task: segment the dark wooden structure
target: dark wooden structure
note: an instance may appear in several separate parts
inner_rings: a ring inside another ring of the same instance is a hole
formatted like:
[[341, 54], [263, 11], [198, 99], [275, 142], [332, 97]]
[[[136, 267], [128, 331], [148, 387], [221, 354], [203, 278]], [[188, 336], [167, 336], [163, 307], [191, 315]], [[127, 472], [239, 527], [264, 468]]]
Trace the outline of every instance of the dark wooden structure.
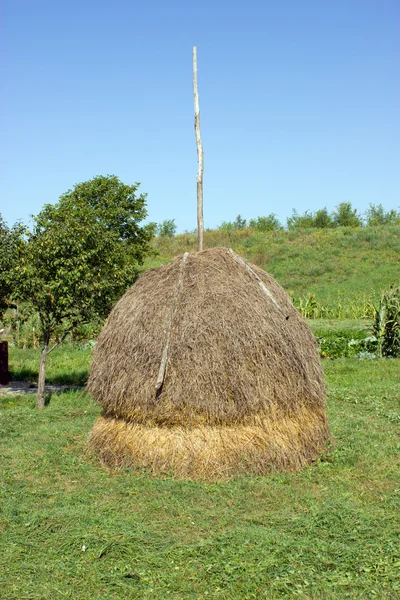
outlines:
[[0, 385], [5, 385], [9, 382], [8, 363], [8, 341], [0, 342]]

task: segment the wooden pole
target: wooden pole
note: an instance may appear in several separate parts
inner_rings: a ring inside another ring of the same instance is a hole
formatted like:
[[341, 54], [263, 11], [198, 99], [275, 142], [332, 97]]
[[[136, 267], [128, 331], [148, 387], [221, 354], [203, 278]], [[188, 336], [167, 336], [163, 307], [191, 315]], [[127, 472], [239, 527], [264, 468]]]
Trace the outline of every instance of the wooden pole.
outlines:
[[156, 384], [156, 400], [161, 392], [165, 377], [171, 338], [173, 320], [176, 304], [183, 281], [184, 269], [185, 263], [190, 253], [186, 252], [183, 257], [173, 298], [171, 304], [166, 327], [166, 339], [164, 347], [160, 366]]
[[198, 92], [197, 77], [197, 50], [195, 45], [193, 48], [193, 78], [194, 100], [195, 129], [198, 160], [197, 183], [197, 212], [198, 234], [198, 249], [199, 251], [203, 250], [204, 227], [203, 216], [203, 181], [204, 159], [203, 147], [200, 132], [200, 116]]

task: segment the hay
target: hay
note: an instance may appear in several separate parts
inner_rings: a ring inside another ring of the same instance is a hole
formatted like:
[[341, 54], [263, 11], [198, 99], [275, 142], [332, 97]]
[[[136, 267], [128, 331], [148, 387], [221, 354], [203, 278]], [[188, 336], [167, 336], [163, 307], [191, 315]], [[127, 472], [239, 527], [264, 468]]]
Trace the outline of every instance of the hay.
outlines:
[[[96, 345], [88, 386], [95, 399], [103, 405], [104, 414], [93, 428], [89, 444], [98, 451], [101, 459], [109, 465], [129, 464], [147, 466], [155, 472], [171, 471], [180, 476], [211, 477], [250, 470], [265, 473], [272, 465], [287, 469], [296, 469], [313, 460], [324, 450], [329, 434], [325, 416], [325, 388], [314, 335], [292, 305], [288, 296], [272, 277], [257, 267], [245, 268], [234, 254], [222, 247], [188, 255], [184, 266], [181, 257], [164, 267], [146, 272], [115, 306], [106, 323]], [[162, 358], [167, 347], [167, 358], [161, 385], [156, 389]]]

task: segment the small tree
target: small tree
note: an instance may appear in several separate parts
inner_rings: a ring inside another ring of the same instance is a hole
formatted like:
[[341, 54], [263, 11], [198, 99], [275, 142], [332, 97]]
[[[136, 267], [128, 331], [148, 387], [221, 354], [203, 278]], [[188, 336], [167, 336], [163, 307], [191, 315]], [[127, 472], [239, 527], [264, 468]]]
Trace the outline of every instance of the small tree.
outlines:
[[303, 215], [298, 214], [297, 210], [293, 208], [291, 217], [287, 217], [287, 226], [289, 230], [298, 229], [303, 229], [312, 228], [314, 225], [314, 220], [313, 215], [310, 211], [306, 211]]
[[[46, 205], [34, 220], [34, 229], [28, 240], [20, 267], [22, 275], [18, 291], [22, 298], [29, 300], [39, 315], [43, 343], [40, 363], [37, 400], [39, 409], [44, 407], [45, 373], [47, 355], [79, 325], [90, 322], [94, 317], [104, 318], [115, 302], [135, 280], [137, 276], [136, 263], [141, 263], [148, 249], [148, 243], [151, 237], [151, 227], [140, 227], [139, 223], [147, 216], [145, 205], [146, 194], [136, 195], [139, 184], [129, 186], [122, 184], [116, 176], [100, 177], [79, 184], [62, 196], [56, 205]], [[50, 347], [50, 340], [57, 336], [54, 346]]]
[[176, 233], [177, 227], [174, 219], [169, 219], [171, 220], [165, 220], [157, 226], [157, 234], [161, 237], [174, 237]]
[[223, 221], [218, 228], [220, 230], [226, 232], [230, 232], [234, 230], [242, 230], [246, 229], [247, 223], [246, 219], [245, 219], [239, 214], [234, 221]]
[[233, 224], [234, 229], [238, 230], [242, 230], [245, 229], [247, 224], [246, 219], [244, 219], [239, 213], [236, 218]]
[[335, 210], [332, 214], [333, 226], [357, 227], [361, 227], [363, 223], [361, 218], [356, 209], [353, 209], [350, 202], [342, 202], [337, 206]]
[[219, 230], [225, 232], [229, 232], [233, 231], [234, 227], [234, 223], [229, 221], [223, 221], [218, 227]]
[[365, 215], [366, 217], [366, 222], [367, 226], [378, 226], [383, 225], [400, 223], [400, 212], [393, 209], [385, 211], [382, 204], [376, 205], [371, 204]]
[[316, 211], [313, 216], [313, 222], [314, 222], [313, 226], [316, 228], [324, 229], [333, 227], [333, 223], [331, 215], [330, 215], [325, 206], [325, 208]]
[[307, 229], [316, 228], [320, 229], [333, 227], [334, 226], [332, 218], [326, 208], [317, 210], [314, 214], [310, 211], [306, 211], [302, 215], [297, 213], [297, 212], [294, 208], [292, 212], [292, 216], [287, 219], [287, 225], [289, 230], [298, 229]]
[[279, 231], [283, 228], [277, 217], [273, 212], [267, 216], [263, 217], [257, 217], [257, 219], [251, 219], [249, 222], [249, 226], [253, 229], [257, 231], [263, 232], [270, 231]]

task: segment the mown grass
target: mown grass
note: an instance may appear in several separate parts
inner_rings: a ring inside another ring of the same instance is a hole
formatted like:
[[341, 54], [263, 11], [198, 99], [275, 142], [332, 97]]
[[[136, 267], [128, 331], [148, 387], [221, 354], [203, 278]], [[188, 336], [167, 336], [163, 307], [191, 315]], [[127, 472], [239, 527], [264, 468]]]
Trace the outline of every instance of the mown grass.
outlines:
[[[46, 381], [51, 384], [84, 385], [87, 380], [88, 372], [91, 361], [91, 349], [85, 345], [73, 344], [66, 343], [54, 349], [48, 356], [46, 366]], [[23, 349], [10, 345], [9, 348], [9, 372], [12, 380], [22, 381], [37, 382], [40, 358], [40, 349]]]
[[[363, 304], [366, 311], [371, 301], [376, 301], [381, 290], [399, 282], [400, 274], [398, 258], [400, 251], [400, 226], [389, 226], [354, 228], [341, 227], [333, 229], [284, 231], [260, 233], [249, 229], [229, 232], [217, 230], [205, 232], [205, 247], [223, 246], [231, 247], [252, 262], [271, 273], [290, 295], [297, 297], [313, 294], [319, 303], [336, 312], [336, 316], [358, 317]], [[196, 251], [197, 237], [192, 234], [184, 234], [171, 238], [155, 238], [153, 247], [159, 254], [148, 259], [145, 268], [158, 266], [167, 262], [173, 257], [186, 251]]]
[[361, 361], [356, 359], [324, 361], [329, 389], [328, 415], [336, 443], [321, 461], [297, 474], [276, 473], [269, 477], [244, 477], [216, 484], [153, 478], [144, 472], [107, 472], [85, 453], [86, 436], [100, 410], [83, 391], [55, 394], [46, 410], [36, 411], [34, 396], [0, 398], [0, 487], [0, 597], [5, 600], [65, 598], [78, 599], [229, 599], [292, 598], [316, 599], [367, 598], [394, 599], [400, 597], [400, 532], [399, 515], [400, 479], [398, 472], [400, 360]]

